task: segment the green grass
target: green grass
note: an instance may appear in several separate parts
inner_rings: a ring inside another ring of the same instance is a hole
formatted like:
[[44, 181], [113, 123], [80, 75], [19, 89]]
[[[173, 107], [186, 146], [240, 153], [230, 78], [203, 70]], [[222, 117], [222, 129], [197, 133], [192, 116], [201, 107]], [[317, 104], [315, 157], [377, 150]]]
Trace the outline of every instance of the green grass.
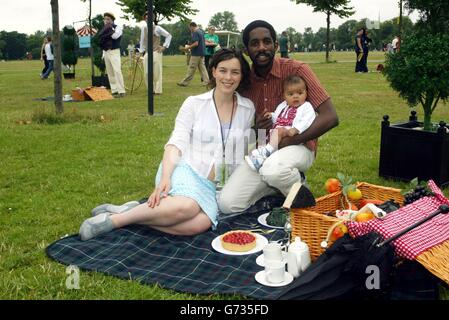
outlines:
[[[65, 116], [55, 116], [53, 102], [32, 101], [33, 99], [53, 95], [53, 80], [41, 81], [38, 76], [42, 67], [39, 61], [0, 62], [0, 256], [0, 299], [195, 299], [238, 298], [226, 296], [195, 296], [162, 289], [91, 272], [81, 272], [80, 290], [69, 290], [65, 288], [66, 275], [64, 266], [49, 260], [43, 250], [52, 242], [67, 234], [76, 233], [82, 221], [89, 216], [91, 208], [104, 202], [119, 203], [140, 198], [153, 190], [155, 173], [163, 152], [163, 147], [171, 132], [178, 109], [187, 96], [203, 92], [198, 73], [188, 88], [180, 88], [175, 85], [186, 73], [185, 56], [165, 56], [164, 61], [164, 95], [155, 97], [155, 110], [160, 115], [147, 117], [146, 95], [143, 88], [123, 99], [99, 102], [65, 103]], [[323, 181], [339, 172], [353, 176], [355, 180], [402, 188], [406, 184], [378, 178], [378, 165], [381, 121], [384, 114], [389, 114], [392, 122], [408, 119], [409, 109], [379, 73], [354, 74], [353, 53], [332, 53], [331, 59], [340, 62], [330, 64], [322, 63], [324, 53], [295, 54], [295, 58], [308, 62], [332, 97], [340, 119], [340, 125], [321, 138], [316, 162], [308, 174], [308, 181], [316, 197], [324, 194]], [[64, 93], [68, 94], [72, 88], [89, 86], [90, 60], [80, 60], [75, 80], [64, 80]], [[447, 106], [442, 105], [435, 111], [434, 120], [449, 119]], [[371, 53], [369, 60], [382, 60], [382, 53]], [[368, 67], [373, 71], [378, 62], [371, 62]], [[418, 116], [423, 119], [422, 111], [418, 109]], [[449, 189], [444, 192], [449, 197]]]

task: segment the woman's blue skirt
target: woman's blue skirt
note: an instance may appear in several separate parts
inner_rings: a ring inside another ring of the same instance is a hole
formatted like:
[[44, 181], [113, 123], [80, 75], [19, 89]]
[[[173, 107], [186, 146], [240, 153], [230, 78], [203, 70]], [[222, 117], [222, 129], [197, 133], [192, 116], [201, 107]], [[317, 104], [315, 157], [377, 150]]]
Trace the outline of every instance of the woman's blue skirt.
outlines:
[[[180, 160], [173, 172], [171, 178], [171, 188], [168, 194], [172, 196], [182, 196], [190, 198], [197, 202], [197, 203], [202, 210], [210, 219], [212, 223], [212, 229], [216, 229], [218, 222], [218, 207], [216, 197], [216, 187], [214, 183], [195, 172], [184, 160]], [[162, 162], [158, 169], [155, 180], [155, 186], [158, 187], [162, 173]]]

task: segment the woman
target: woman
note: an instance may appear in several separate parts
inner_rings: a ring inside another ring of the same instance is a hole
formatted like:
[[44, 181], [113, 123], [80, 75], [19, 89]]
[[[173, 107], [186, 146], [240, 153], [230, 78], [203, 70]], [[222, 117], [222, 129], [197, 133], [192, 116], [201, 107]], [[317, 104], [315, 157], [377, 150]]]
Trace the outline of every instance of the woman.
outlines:
[[[165, 146], [163, 159], [156, 176], [156, 188], [149, 197], [148, 202], [120, 214], [103, 213], [84, 221], [79, 232], [82, 240], [87, 240], [106, 232], [132, 224], [143, 224], [160, 231], [175, 235], [195, 235], [216, 227], [218, 207], [216, 200], [216, 187], [214, 182], [224, 163], [236, 166], [244, 159], [244, 143], [249, 137], [255, 111], [253, 103], [237, 93], [249, 83], [249, 66], [240, 52], [229, 49], [221, 49], [213, 56], [210, 67], [212, 76], [211, 83], [212, 91], [187, 98], [179, 110], [171, 137]], [[234, 150], [243, 151], [238, 155]]]
[[355, 72], [359, 73], [364, 71], [363, 62], [363, 54], [364, 56], [363, 49], [362, 39], [363, 33], [363, 29], [359, 29], [357, 32], [355, 39], [355, 45], [356, 61]]
[[41, 49], [41, 56], [40, 60], [44, 62], [44, 67], [40, 75], [42, 78], [42, 76], [47, 70], [49, 66], [49, 64], [46, 56], [45, 49], [46, 44], [48, 43], [47, 38], [48, 37], [44, 37], [43, 43]]

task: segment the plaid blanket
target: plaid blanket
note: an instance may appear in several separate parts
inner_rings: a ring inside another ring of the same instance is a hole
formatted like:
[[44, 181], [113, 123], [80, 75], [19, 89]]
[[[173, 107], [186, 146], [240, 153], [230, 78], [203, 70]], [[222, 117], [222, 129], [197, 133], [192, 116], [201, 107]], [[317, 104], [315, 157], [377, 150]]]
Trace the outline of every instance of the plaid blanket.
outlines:
[[[257, 265], [255, 260], [262, 252], [241, 256], [234, 256], [218, 253], [211, 246], [212, 239], [229, 230], [264, 228], [256, 222], [258, 216], [276, 206], [280, 205], [282, 199], [271, 197], [261, 200], [243, 214], [222, 220], [215, 231], [211, 231], [192, 237], [171, 236], [157, 231], [144, 226], [134, 225], [119, 229], [84, 242], [80, 240], [78, 234], [58, 240], [45, 249], [49, 257], [65, 265], [74, 265], [83, 270], [88, 270], [100, 272], [125, 279], [133, 279], [146, 284], [158, 284], [166, 289], [197, 294], [238, 294], [257, 299], [271, 299], [281, 292], [285, 288], [274, 288], [261, 285], [255, 281], [255, 274], [264, 268]], [[264, 236], [269, 240], [277, 240], [285, 237], [285, 233], [282, 229]]]

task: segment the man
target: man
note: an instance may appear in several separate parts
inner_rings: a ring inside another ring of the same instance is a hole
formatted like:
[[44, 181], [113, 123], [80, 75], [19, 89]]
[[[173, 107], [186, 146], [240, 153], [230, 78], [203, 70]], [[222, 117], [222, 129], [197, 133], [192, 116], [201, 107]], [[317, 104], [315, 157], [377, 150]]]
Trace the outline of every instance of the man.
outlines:
[[47, 42], [44, 47], [45, 54], [48, 64], [48, 66], [45, 72], [41, 75], [41, 79], [43, 80], [47, 79], [50, 74], [53, 70], [54, 66], [54, 60], [53, 47], [52, 40], [51, 36], [47, 36]]
[[287, 32], [285, 31], [283, 31], [281, 35], [281, 37], [279, 41], [279, 44], [281, 56], [283, 58], [289, 58], [288, 51], [288, 41]]
[[122, 27], [115, 24], [115, 16], [111, 13], [104, 13], [104, 26], [99, 35], [100, 41], [100, 46], [103, 51], [103, 55], [105, 63], [112, 94], [114, 97], [119, 98], [124, 97], [126, 93], [121, 68], [120, 44], [123, 31]]
[[[159, 95], [162, 94], [162, 58], [164, 50], [168, 48], [172, 39], [172, 35], [165, 30], [161, 27], [153, 23], [153, 94]], [[140, 49], [140, 53], [145, 51], [144, 60], [144, 64], [145, 84], [148, 89], [148, 54], [146, 51], [146, 47], [148, 40], [148, 28], [146, 23], [141, 27]], [[164, 44], [161, 47], [160, 40], [162, 36], [165, 38]], [[144, 16], [145, 23], [147, 22], [148, 15], [147, 12]]]
[[[271, 119], [264, 119], [263, 115], [268, 111], [272, 111], [283, 100], [282, 93], [282, 81], [290, 75], [296, 74], [305, 80], [308, 91], [308, 100], [317, 112], [317, 116], [311, 126], [305, 131], [292, 137], [286, 137], [279, 141], [277, 154], [264, 162], [258, 173], [252, 170], [244, 160], [235, 170], [221, 192], [219, 200], [220, 211], [224, 214], [244, 211], [262, 197], [280, 192], [286, 196], [294, 183], [303, 180], [303, 173], [309, 169], [314, 161], [316, 149], [316, 139], [334, 127], [338, 125], [338, 117], [330, 98], [309, 66], [302, 62], [283, 58], [275, 58], [278, 45], [274, 28], [265, 21], [257, 20], [249, 24], [243, 32], [243, 41], [245, 48], [245, 52], [253, 62], [250, 77], [252, 86], [242, 94], [254, 101], [256, 109], [256, 128], [261, 129], [271, 128]], [[290, 153], [294, 148], [295, 152], [300, 151], [302, 156], [298, 158], [293, 158]], [[303, 146], [306, 141], [310, 147]]]
[[215, 27], [213, 26], [209, 26], [208, 31], [205, 35], [206, 54], [205, 55], [205, 65], [207, 69], [209, 66], [209, 61], [215, 52], [217, 47], [219, 43], [219, 39], [217, 35], [215, 33]]
[[391, 45], [394, 53], [397, 53], [399, 50], [399, 37], [397, 36], [396, 35], [392, 41]]
[[200, 72], [203, 85], [207, 85], [209, 82], [209, 77], [206, 69], [204, 60], [205, 52], [205, 39], [203, 30], [200, 29], [195, 22], [191, 22], [189, 26], [191, 33], [192, 43], [184, 48], [187, 50], [191, 49], [191, 56], [188, 68], [186, 77], [181, 81], [176, 84], [179, 86], [188, 86], [198, 68]]

